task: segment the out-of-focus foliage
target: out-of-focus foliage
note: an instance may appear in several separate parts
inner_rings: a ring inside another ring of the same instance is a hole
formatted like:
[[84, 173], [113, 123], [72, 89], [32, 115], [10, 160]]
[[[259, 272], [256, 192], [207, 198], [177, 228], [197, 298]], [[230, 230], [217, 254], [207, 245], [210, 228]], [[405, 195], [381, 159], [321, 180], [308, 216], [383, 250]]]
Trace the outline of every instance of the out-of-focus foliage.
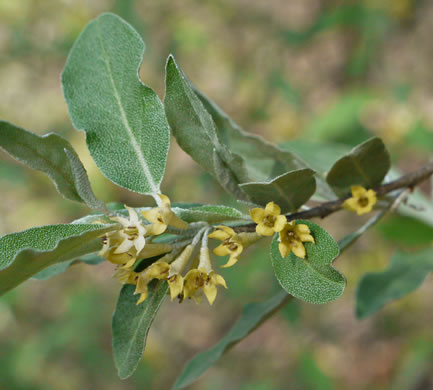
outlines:
[[[164, 86], [163, 70], [167, 54], [172, 52], [196, 86], [209, 96], [246, 129], [298, 151], [306, 140], [339, 145], [332, 155], [315, 153], [319, 172], [324, 173], [353, 146], [375, 135], [384, 139], [394, 161], [403, 173], [420, 166], [433, 155], [433, 130], [431, 48], [433, 6], [430, 2], [409, 0], [360, 1], [281, 0], [161, 1], [147, 2], [128, 0], [99, 1], [0, 0], [0, 118], [42, 134], [54, 130], [69, 140], [82, 157], [99, 199], [142, 206], [142, 197], [117, 188], [99, 174], [86, 149], [83, 133], [72, 131], [59, 81], [68, 51], [84, 25], [103, 11], [114, 11], [138, 29], [147, 45], [140, 77], [162, 97]], [[119, 288], [105, 264], [93, 267], [78, 264], [47, 282], [29, 281], [0, 300], [0, 387], [9, 390], [100, 388], [108, 389], [169, 388], [187, 360], [196, 353], [214, 344], [233, 324], [243, 301], [262, 300], [278, 290], [266, 248], [248, 252], [230, 272], [220, 270], [230, 288], [212, 308], [189, 303], [164, 305], [150, 333], [145, 356], [134, 376], [123, 383], [118, 379], [111, 356], [110, 320]], [[341, 300], [322, 307], [299, 303], [291, 305], [226, 355], [191, 389], [267, 389], [294, 388], [317, 389], [419, 389], [432, 387], [433, 321], [430, 277], [416, 293], [390, 305], [370, 319], [357, 322], [354, 315], [354, 289], [363, 273], [385, 268], [395, 248], [421, 247], [433, 242], [429, 230], [410, 219], [398, 220], [390, 216], [345, 253], [334, 266], [347, 275], [348, 286]], [[0, 173], [0, 235], [45, 223], [68, 222], [84, 214], [85, 207], [59, 198], [49, 179], [12, 162], [7, 155], [1, 152]], [[171, 149], [162, 190], [176, 201], [232, 204], [230, 199], [219, 186], [177, 147]], [[322, 222], [337, 240], [356, 228], [351, 219], [343, 213]], [[418, 232], [414, 243], [406, 232], [414, 229]], [[428, 184], [422, 190], [431, 195]]]

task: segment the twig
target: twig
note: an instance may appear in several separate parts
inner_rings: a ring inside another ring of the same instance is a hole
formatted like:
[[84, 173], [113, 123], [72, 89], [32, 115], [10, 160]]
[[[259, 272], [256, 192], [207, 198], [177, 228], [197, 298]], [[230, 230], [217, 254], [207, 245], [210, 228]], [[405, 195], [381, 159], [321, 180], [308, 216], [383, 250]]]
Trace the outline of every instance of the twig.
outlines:
[[[433, 161], [422, 168], [418, 170], [403, 176], [393, 181], [381, 185], [374, 188], [375, 191], [378, 196], [382, 196], [395, 190], [402, 188], [407, 188], [411, 190], [420, 183], [428, 179], [433, 173]], [[317, 206], [304, 211], [297, 212], [286, 215], [288, 221], [299, 219], [309, 219], [317, 217], [324, 218], [333, 213], [342, 209], [342, 203], [352, 195], [347, 196], [333, 201], [325, 202]], [[250, 223], [232, 228], [237, 232], [255, 232], [256, 223]]]

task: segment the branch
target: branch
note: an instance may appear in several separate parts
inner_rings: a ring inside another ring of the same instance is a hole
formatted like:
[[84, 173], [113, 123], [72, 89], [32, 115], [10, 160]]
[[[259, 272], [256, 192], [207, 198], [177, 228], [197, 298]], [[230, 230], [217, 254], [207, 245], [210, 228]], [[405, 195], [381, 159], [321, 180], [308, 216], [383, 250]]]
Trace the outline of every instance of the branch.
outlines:
[[[378, 196], [382, 196], [386, 194], [401, 188], [407, 188], [411, 190], [420, 183], [428, 179], [433, 173], [433, 161], [422, 168], [418, 170], [403, 176], [393, 181], [381, 185], [374, 188], [375, 191]], [[286, 215], [288, 221], [299, 219], [309, 219], [317, 217], [324, 218], [333, 213], [342, 209], [342, 205], [345, 200], [351, 197], [351, 195], [333, 201], [325, 202], [317, 206], [304, 211], [297, 212]], [[232, 228], [237, 232], [255, 232], [256, 223], [250, 223]]]

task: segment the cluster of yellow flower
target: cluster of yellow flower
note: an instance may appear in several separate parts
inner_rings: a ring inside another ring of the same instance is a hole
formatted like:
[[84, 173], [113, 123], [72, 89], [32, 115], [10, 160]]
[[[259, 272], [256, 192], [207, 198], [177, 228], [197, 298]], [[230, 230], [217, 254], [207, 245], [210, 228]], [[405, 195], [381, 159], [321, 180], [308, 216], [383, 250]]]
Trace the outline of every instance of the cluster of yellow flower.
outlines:
[[304, 224], [297, 224], [296, 221], [292, 221], [288, 222], [286, 217], [282, 215], [280, 207], [273, 202], [269, 202], [264, 209], [260, 208], [255, 208], [250, 211], [251, 219], [257, 224], [256, 231], [259, 235], [266, 236], [271, 236], [275, 233], [279, 233], [279, 250], [282, 257], [287, 257], [291, 251], [297, 256], [303, 259], [305, 258], [306, 254], [305, 248], [303, 242], [315, 242], [308, 226]]
[[[213, 271], [208, 246], [208, 238], [219, 240], [221, 244], [212, 251], [218, 256], [229, 256], [229, 260], [222, 268], [233, 266], [237, 261], [244, 248], [254, 243], [263, 236], [270, 236], [279, 233], [279, 250], [282, 257], [287, 257], [291, 251], [298, 257], [303, 259], [306, 257], [305, 242], [316, 243], [307, 224], [298, 224], [294, 221], [287, 221], [286, 215], [281, 215], [281, 208], [273, 202], [269, 202], [265, 208], [255, 208], [250, 211], [251, 218], [256, 224], [256, 233], [238, 232], [227, 226], [212, 227], [205, 223], [192, 226], [182, 220], [172, 211], [169, 197], [160, 194], [160, 206], [141, 212], [142, 216], [150, 223], [145, 224], [134, 209], [127, 207], [129, 218], [118, 216], [111, 218], [123, 227], [103, 236], [103, 246], [98, 255], [117, 265], [116, 277], [123, 283], [136, 285], [135, 294], [140, 294], [137, 304], [142, 302], [148, 297], [148, 285], [153, 279], [166, 280], [169, 284], [171, 299], [179, 297], [180, 301], [187, 298], [193, 298], [197, 303], [201, 302], [203, 293], [211, 305], [217, 296], [217, 286], [227, 287], [224, 278]], [[359, 186], [353, 186], [352, 197], [346, 200], [342, 206], [361, 215], [371, 210], [376, 202], [376, 193], [372, 190], [367, 190]], [[176, 240], [169, 243], [153, 243], [152, 239], [167, 231], [169, 225], [178, 231], [188, 229], [187, 234], [181, 235], [182, 239]], [[151, 258], [160, 255], [158, 260], [139, 272], [134, 269], [137, 261]], [[201, 245], [199, 251], [194, 250], [201, 239]], [[189, 270], [184, 272], [189, 264]]]
[[[188, 298], [194, 299], [197, 303], [201, 302], [203, 292], [211, 305], [216, 298], [218, 285], [227, 288], [225, 280], [212, 270], [208, 246], [208, 237], [224, 241], [213, 251], [219, 256], [230, 254], [230, 259], [224, 268], [235, 264], [244, 247], [248, 246], [258, 238], [257, 234], [245, 233], [237, 234], [230, 228], [226, 226], [219, 226], [213, 233], [208, 234], [211, 228], [207, 225], [193, 229], [193, 238], [185, 239], [169, 244], [152, 242], [153, 238], [165, 232], [169, 226], [183, 230], [188, 229], [189, 225], [176, 216], [171, 209], [169, 198], [160, 194], [161, 205], [148, 211], [140, 212], [150, 224], [144, 224], [134, 209], [127, 207], [129, 214], [129, 219], [124, 217], [111, 217], [122, 225], [121, 229], [104, 235], [102, 248], [98, 255], [117, 265], [116, 277], [123, 283], [136, 285], [135, 294], [140, 294], [137, 304], [142, 302], [148, 297], [148, 285], [153, 279], [166, 280], [169, 285], [172, 300], [177, 297], [181, 300]], [[134, 267], [137, 261], [151, 258], [157, 256], [163, 256], [140, 272], [135, 272]], [[197, 256], [190, 262], [195, 252], [196, 245], [202, 240], [201, 247]], [[182, 276], [189, 262], [190, 264], [189, 272]]]

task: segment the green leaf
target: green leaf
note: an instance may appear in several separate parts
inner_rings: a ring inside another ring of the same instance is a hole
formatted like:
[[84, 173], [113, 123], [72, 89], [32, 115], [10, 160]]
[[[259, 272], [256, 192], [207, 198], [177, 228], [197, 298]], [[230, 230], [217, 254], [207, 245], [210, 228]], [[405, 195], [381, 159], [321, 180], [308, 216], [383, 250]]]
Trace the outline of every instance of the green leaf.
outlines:
[[66, 198], [74, 201], [83, 202], [83, 201], [75, 184], [74, 173], [71, 168], [65, 150], [77, 160], [77, 164], [81, 164], [76, 153], [68, 141], [57, 135], [52, 133], [40, 136], [5, 121], [0, 121], [0, 147], [16, 159], [32, 168], [43, 172], [49, 176], [53, 181], [58, 191]]
[[132, 375], [143, 355], [147, 336], [149, 330], [154, 318], [166, 295], [168, 290], [168, 283], [165, 281], [154, 281], [149, 286], [149, 294], [147, 298], [142, 304], [135, 305], [139, 295], [134, 295], [135, 286], [131, 285], [126, 285], [122, 288], [113, 317], [112, 325], [113, 339], [113, 351], [115, 364], [118, 370], [119, 378], [125, 379]]
[[76, 154], [70, 152], [69, 150], [65, 149], [64, 151], [69, 161], [70, 166], [73, 174], [74, 182], [77, 191], [82, 200], [85, 202], [88, 207], [105, 212], [109, 212], [106, 208], [104, 203], [96, 198], [91, 187], [89, 179], [86, 171], [83, 165]]
[[187, 153], [204, 169], [215, 177], [226, 190], [239, 199], [247, 200], [244, 194], [239, 190], [238, 185], [242, 179], [243, 165], [242, 159], [232, 153], [220, 142], [214, 121], [194, 92], [190, 82], [176, 63], [173, 57], [169, 56], [166, 66], [166, 92], [164, 103], [167, 117], [173, 133], [180, 147]]
[[52, 277], [60, 274], [64, 272], [72, 266], [76, 264], [82, 263], [90, 265], [97, 265], [104, 262], [104, 259], [94, 254], [90, 254], [78, 258], [66, 261], [52, 265], [42, 270], [32, 277], [32, 279], [41, 280], [46, 280]]
[[275, 236], [271, 248], [271, 259], [275, 274], [280, 284], [287, 292], [295, 297], [310, 303], [319, 304], [326, 303], [336, 299], [343, 293], [345, 286], [345, 277], [332, 267], [332, 263], [339, 254], [339, 249], [338, 245], [330, 235], [321, 227], [309, 221], [301, 220], [295, 221], [300, 224], [305, 224], [310, 228], [311, 233], [315, 240], [315, 244], [307, 242], [304, 244], [307, 254], [305, 260], [295, 256], [292, 251], [285, 259], [281, 256], [278, 246], [278, 237]]
[[338, 160], [333, 166], [327, 176], [327, 182], [333, 189], [337, 195], [345, 195], [349, 193], [351, 185], [360, 185], [367, 188], [375, 187], [381, 183], [390, 168], [390, 157], [382, 140], [375, 137], [368, 140], [354, 148], [346, 155]]
[[283, 306], [291, 298], [283, 291], [282, 291], [266, 301], [259, 303], [251, 303], [244, 306], [241, 316], [228, 333], [214, 346], [208, 350], [197, 355], [186, 364], [182, 372], [173, 386], [172, 390], [177, 390], [185, 388], [194, 382], [210, 367], [218, 361], [227, 350], [231, 348], [246, 337], [271, 315]]
[[[298, 170], [306, 168], [311, 168], [304, 160], [299, 157], [295, 151], [284, 150], [256, 135], [246, 132], [213, 102], [207, 97], [196, 89], [195, 92], [214, 121], [219, 138], [224, 145], [235, 154], [242, 157], [244, 163], [238, 170], [236, 165], [230, 165], [236, 174], [245, 180], [242, 182], [258, 182], [269, 181], [290, 171]], [[318, 197], [321, 199], [335, 199], [334, 195], [324, 179], [319, 176], [317, 185]]]
[[204, 221], [211, 224], [217, 223], [225, 221], [229, 221], [250, 220], [249, 216], [244, 214], [238, 210], [234, 208], [226, 206], [220, 205], [202, 205], [188, 208], [173, 207], [172, 209], [178, 217], [185, 221], [189, 223], [193, 222]]
[[392, 257], [390, 265], [384, 272], [368, 273], [363, 276], [358, 286], [356, 296], [356, 314], [358, 318], [365, 318], [373, 314], [386, 304], [394, 300], [401, 298], [417, 289], [422, 284], [424, 280], [433, 270], [433, 249], [430, 248], [413, 254], [398, 252]]
[[0, 237], [0, 295], [6, 292], [51, 265], [79, 257], [86, 254], [94, 252], [101, 248], [101, 242], [98, 238], [104, 233], [116, 229], [118, 225], [78, 224], [60, 224], [31, 228], [24, 231], [10, 234]]
[[87, 144], [92, 156], [104, 175], [115, 183], [138, 193], [160, 193], [160, 184], [164, 174], [170, 139], [169, 128], [162, 103], [154, 91], [142, 83], [137, 74], [143, 59], [144, 43], [133, 28], [120, 18], [112, 14], [103, 14], [88, 24], [76, 41], [69, 55], [62, 77], [63, 90], [73, 124], [76, 129], [85, 131]]
[[295, 171], [288, 172], [268, 182], [260, 183], [245, 183], [240, 186], [245, 193], [248, 194], [250, 199], [255, 203], [264, 207], [268, 202], [273, 201], [281, 207], [283, 213], [296, 211], [301, 206], [306, 203], [314, 193], [316, 188], [316, 182], [314, 176], [314, 172], [310, 169], [303, 169]]

